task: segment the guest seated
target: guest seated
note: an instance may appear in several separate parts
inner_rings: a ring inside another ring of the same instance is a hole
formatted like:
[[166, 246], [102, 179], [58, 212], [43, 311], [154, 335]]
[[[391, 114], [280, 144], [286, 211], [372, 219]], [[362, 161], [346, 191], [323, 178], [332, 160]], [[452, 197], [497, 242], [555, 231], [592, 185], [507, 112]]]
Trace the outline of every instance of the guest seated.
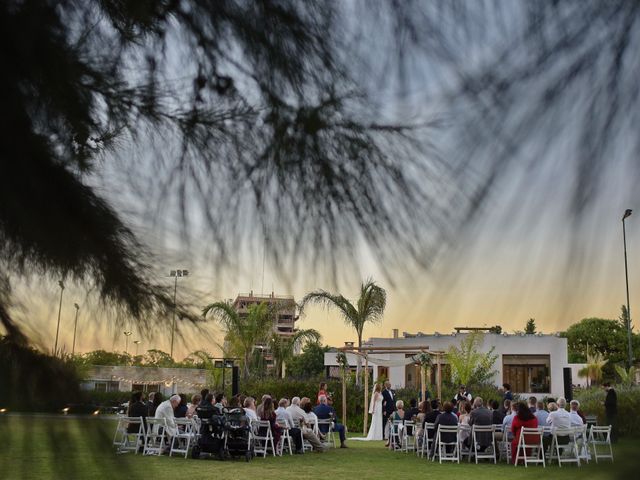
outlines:
[[165, 419], [166, 423], [166, 427], [164, 431], [165, 435], [169, 437], [169, 445], [172, 438], [178, 432], [175, 420], [174, 411], [181, 402], [181, 397], [175, 393], [167, 400], [162, 402], [157, 408], [155, 414], [155, 418], [160, 419]]
[[580, 404], [578, 400], [572, 400], [570, 403], [570, 408], [571, 426], [580, 426], [585, 425], [586, 421], [584, 417], [579, 410]]
[[528, 407], [530, 408], [531, 412], [535, 414], [535, 413], [537, 406], [537, 398], [534, 396], [530, 396], [528, 399]]
[[[132, 393], [129, 403], [127, 412], [127, 416], [132, 417], [142, 417], [142, 420], [146, 427], [146, 419], [148, 411], [147, 405], [142, 401], [142, 392], [136, 391]], [[140, 424], [129, 424], [127, 427], [127, 432], [132, 434], [139, 433]]]
[[[453, 412], [453, 406], [451, 402], [445, 402], [443, 406], [443, 412], [439, 414], [435, 421], [434, 430], [437, 434], [440, 425], [454, 426], [458, 425], [458, 418]], [[441, 441], [446, 442], [454, 442], [456, 439], [456, 433], [445, 433], [441, 435]], [[432, 445], [432, 449], [430, 453], [431, 457], [435, 451], [438, 447], [435, 441]]]
[[161, 392], [152, 392], [149, 394], [148, 409], [148, 417], [154, 417], [156, 410], [160, 403], [162, 403], [163, 399]]
[[200, 394], [194, 394], [192, 397], [190, 405], [188, 407], [186, 417], [189, 418], [193, 418], [194, 415], [196, 415], [196, 410], [200, 404], [202, 400], [202, 398]]
[[256, 411], [255, 399], [249, 396], [244, 399], [244, 410], [247, 417], [253, 422], [258, 420], [258, 417]]
[[512, 424], [513, 420], [517, 413], [517, 402], [509, 402], [510, 412], [504, 417], [503, 422], [503, 435], [506, 435], [506, 439], [510, 441], [513, 437], [512, 430]]
[[[329, 406], [327, 397], [321, 394], [319, 398], [320, 404], [313, 410], [318, 419], [326, 420], [327, 419], [333, 420], [334, 424], [334, 431], [339, 432], [340, 442], [340, 448], [347, 448], [346, 443], [346, 434], [344, 425], [338, 423], [337, 415], [333, 407]], [[326, 435], [330, 428], [326, 425], [319, 425], [319, 429], [321, 433]]]
[[295, 453], [303, 453], [303, 446], [301, 432], [300, 428], [296, 427], [292, 415], [287, 409], [289, 403], [286, 398], [282, 398], [279, 402], [278, 407], [275, 411], [277, 420], [284, 423], [288, 428], [290, 436], [294, 442], [295, 446]]
[[201, 397], [200, 404], [199, 406], [204, 407], [206, 407], [207, 398], [210, 392], [209, 389], [206, 388], [201, 390], [200, 397]]
[[[459, 402], [458, 419], [458, 423], [461, 425], [469, 426], [470, 416], [472, 409], [471, 404], [467, 401], [464, 400]], [[464, 429], [460, 431], [459, 436], [460, 441], [464, 442], [467, 447], [469, 446], [470, 429]]]
[[512, 456], [512, 462], [514, 465], [517, 453], [517, 446], [519, 441], [522, 428], [534, 428], [538, 426], [537, 418], [535, 417], [528, 406], [523, 402], [516, 403], [517, 413], [513, 419], [511, 430], [513, 434], [512, 446], [511, 450]]
[[416, 431], [415, 435], [420, 447], [424, 433], [424, 425], [426, 416], [431, 410], [431, 405], [429, 401], [421, 401], [418, 406], [418, 413], [415, 420], [416, 427]]
[[490, 404], [491, 408], [492, 418], [492, 424], [497, 425], [502, 425], [505, 415], [501, 410], [499, 407], [499, 402], [496, 400], [491, 400]]
[[269, 396], [267, 396], [264, 401], [261, 405], [259, 412], [259, 416], [260, 420], [269, 422], [273, 436], [274, 444], [275, 446], [279, 443], [282, 430], [280, 426], [276, 422], [276, 416], [272, 398]]
[[[549, 410], [550, 412], [547, 418], [547, 424], [555, 428], [571, 428], [571, 417], [569, 413], [565, 409], [566, 404], [566, 400], [562, 397], [558, 398], [557, 408], [555, 404], [549, 404]], [[554, 409], [552, 412], [552, 407]]]
[[186, 396], [183, 394], [179, 394], [181, 400], [178, 406], [175, 408], [174, 413], [175, 418], [186, 418], [187, 413], [188, 409], [186, 401]]
[[534, 414], [538, 420], [538, 425], [542, 426], [547, 425], [547, 420], [549, 413], [545, 408], [544, 402], [542, 401], [538, 401], [536, 406], [536, 410]]
[[[472, 428], [474, 425], [481, 426], [488, 426], [492, 425], [492, 419], [493, 421], [492, 412], [484, 406], [483, 399], [480, 397], [475, 397], [473, 404], [473, 408], [470, 414], [469, 424]], [[488, 447], [492, 445], [492, 434], [487, 432], [479, 432], [476, 436], [476, 440], [479, 445], [479, 450], [483, 451]], [[471, 445], [469, 441], [467, 445]]]
[[430, 411], [425, 414], [424, 423], [435, 423], [438, 416], [441, 413], [440, 408], [440, 404], [439, 400], [435, 399], [430, 402], [430, 407], [431, 407]]
[[323, 452], [325, 448], [321, 441], [315, 433], [312, 427], [312, 423], [314, 424], [317, 419], [313, 413], [310, 399], [305, 396], [302, 400], [298, 397], [292, 397], [292, 404], [286, 409], [290, 412], [295, 425], [299, 425], [302, 431], [303, 439], [311, 444], [315, 452]]
[[218, 409], [221, 412], [226, 412], [227, 408], [227, 401], [225, 396], [224, 393], [218, 393], [215, 397], [215, 401], [214, 408]]
[[405, 415], [405, 420], [412, 421], [414, 421], [414, 417], [416, 417], [420, 412], [419, 413], [419, 408], [417, 406], [417, 401], [415, 398], [411, 398], [409, 403], [410, 407], [406, 410]]

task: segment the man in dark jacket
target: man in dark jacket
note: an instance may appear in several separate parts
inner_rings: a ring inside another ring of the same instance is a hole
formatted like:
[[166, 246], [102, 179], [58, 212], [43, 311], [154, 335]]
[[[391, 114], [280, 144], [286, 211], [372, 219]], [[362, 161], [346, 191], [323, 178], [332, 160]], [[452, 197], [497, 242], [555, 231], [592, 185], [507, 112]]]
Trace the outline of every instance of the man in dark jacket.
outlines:
[[[146, 424], [146, 419], [148, 411], [147, 405], [142, 401], [142, 392], [136, 391], [132, 393], [127, 412], [127, 416], [132, 417], [141, 417]], [[140, 424], [129, 424], [127, 428], [127, 433], [139, 433]]]
[[[336, 412], [333, 407], [329, 406], [327, 396], [321, 394], [318, 398], [320, 404], [313, 409], [315, 415], [321, 420], [332, 419], [334, 423], [334, 431], [339, 432], [340, 442], [340, 448], [347, 448], [346, 443], [346, 434], [344, 425], [338, 423]], [[328, 425], [319, 425], [318, 427], [322, 434], [328, 434]]]
[[617, 414], [617, 395], [613, 387], [608, 382], [603, 384], [606, 392], [606, 397], [604, 403], [606, 418], [607, 423], [612, 426], [611, 437], [611, 441], [613, 442], [617, 441], [617, 430], [616, 426]]
[[395, 392], [391, 389], [391, 385], [389, 381], [384, 382], [384, 390], [382, 391], [383, 401], [382, 405], [383, 409], [383, 437], [388, 440], [387, 431], [386, 425], [389, 418], [395, 410]]
[[[445, 402], [443, 405], [443, 412], [439, 414], [435, 422], [434, 429], [437, 439], [437, 433], [440, 425], [454, 426], [458, 426], [458, 418], [454, 412], [453, 414], [453, 405], [449, 402]], [[457, 433], [443, 433], [441, 436], [441, 442], [450, 443], [455, 441], [457, 437]], [[438, 447], [437, 443], [433, 441], [430, 457], [432, 456]], [[447, 446], [448, 453], [452, 447]]]
[[[469, 424], [472, 428], [474, 425], [481, 426], [491, 426], [493, 422], [493, 418], [492, 413], [489, 409], [485, 407], [481, 397], [475, 397], [473, 404], [473, 409], [470, 414]], [[477, 432], [476, 439], [480, 447], [479, 450], [482, 451], [492, 444], [491, 440], [492, 434], [488, 432]]]

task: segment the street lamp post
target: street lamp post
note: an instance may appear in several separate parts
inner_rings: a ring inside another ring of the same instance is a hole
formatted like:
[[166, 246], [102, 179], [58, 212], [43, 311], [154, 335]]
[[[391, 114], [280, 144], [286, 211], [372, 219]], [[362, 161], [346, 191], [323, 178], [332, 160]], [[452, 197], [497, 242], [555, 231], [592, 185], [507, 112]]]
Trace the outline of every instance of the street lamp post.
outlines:
[[125, 353], [128, 354], [128, 342], [129, 338], [132, 334], [132, 332], [130, 331], [124, 331], [125, 339]]
[[176, 270], [170, 270], [170, 277], [175, 277], [174, 288], [173, 317], [171, 331], [170, 357], [173, 358], [174, 338], [176, 317], [177, 303], [176, 305], [177, 286], [177, 282], [179, 277], [187, 277], [189, 274], [189, 270], [178, 269]]
[[61, 308], [62, 304], [63, 292], [65, 287], [63, 282], [61, 279], [58, 283], [60, 287], [61, 291], [60, 293], [59, 310], [58, 314], [56, 334], [54, 346], [54, 356], [57, 356], [58, 348], [59, 331], [61, 315]]
[[72, 356], [74, 356], [75, 352], [75, 347], [76, 337], [77, 327], [79, 308], [80, 308], [78, 304], [74, 302], [74, 306], [76, 310], [74, 325], [74, 331], [72, 347]]
[[624, 214], [622, 218], [623, 234], [624, 254], [625, 270], [626, 290], [627, 312], [627, 325], [628, 347], [628, 367], [631, 368], [633, 364], [632, 342], [631, 327], [631, 314], [630, 310], [629, 289], [628, 270], [627, 261], [626, 238], [625, 219], [633, 214], [631, 209], [626, 209]]
[[139, 340], [134, 340], [134, 342], [133, 342], [136, 346], [136, 356], [138, 356], [138, 350], [139, 344], [142, 342]]

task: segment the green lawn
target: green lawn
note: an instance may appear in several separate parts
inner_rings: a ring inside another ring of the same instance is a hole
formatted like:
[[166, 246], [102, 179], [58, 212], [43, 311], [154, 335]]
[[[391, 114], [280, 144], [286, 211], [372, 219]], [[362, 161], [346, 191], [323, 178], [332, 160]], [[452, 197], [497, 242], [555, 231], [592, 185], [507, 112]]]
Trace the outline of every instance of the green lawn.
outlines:
[[0, 479], [86, 479], [101, 478], [170, 480], [200, 478], [204, 475], [227, 479], [302, 479], [320, 476], [331, 479], [353, 479], [357, 480], [427, 478], [462, 478], [470, 480], [491, 480], [547, 477], [551, 479], [600, 478], [636, 478], [640, 465], [640, 439], [625, 439], [614, 447], [615, 463], [591, 464], [578, 468], [574, 466], [549, 467], [543, 472], [542, 467], [516, 467], [504, 464], [454, 464], [440, 465], [409, 454], [389, 452], [380, 443], [350, 441], [348, 449], [333, 449], [326, 453], [277, 458], [256, 458], [251, 462], [237, 461], [194, 460], [175, 457], [146, 457], [130, 454], [116, 455], [111, 448], [111, 438], [115, 425], [113, 421], [95, 418], [82, 419], [27, 416], [0, 416], [0, 435], [9, 442], [0, 451]]

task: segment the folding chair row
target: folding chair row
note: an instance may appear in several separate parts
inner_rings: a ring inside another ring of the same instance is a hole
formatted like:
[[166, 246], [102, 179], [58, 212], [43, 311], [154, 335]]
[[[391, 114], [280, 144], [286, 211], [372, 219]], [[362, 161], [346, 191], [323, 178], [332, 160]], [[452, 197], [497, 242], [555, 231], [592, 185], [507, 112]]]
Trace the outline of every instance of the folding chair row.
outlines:
[[146, 439], [146, 431], [144, 417], [133, 417], [121, 416], [118, 421], [114, 437], [113, 444], [116, 448], [117, 453], [125, 453], [131, 451], [137, 454], [139, 449], [144, 447]]

